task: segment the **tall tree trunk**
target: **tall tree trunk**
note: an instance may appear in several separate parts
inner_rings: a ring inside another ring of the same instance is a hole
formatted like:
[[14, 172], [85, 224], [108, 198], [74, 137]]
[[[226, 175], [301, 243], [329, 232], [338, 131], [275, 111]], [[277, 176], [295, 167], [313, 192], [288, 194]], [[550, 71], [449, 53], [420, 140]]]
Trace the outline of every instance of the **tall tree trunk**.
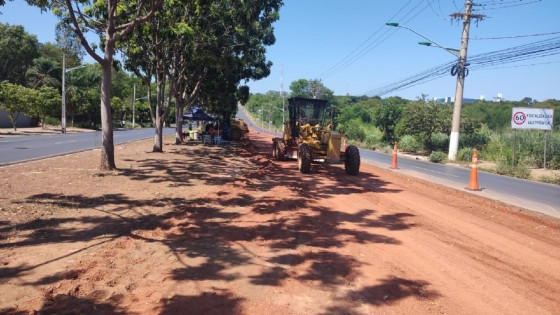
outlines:
[[105, 50], [105, 58], [101, 64], [102, 70], [101, 97], [101, 112], [102, 134], [102, 144], [101, 161], [100, 170], [112, 170], [116, 169], [114, 157], [114, 150], [113, 131], [111, 109], [111, 85], [112, 73], [111, 68], [114, 49], [112, 42], [108, 41], [107, 40]]
[[159, 72], [156, 76], [156, 84], [157, 88], [156, 93], [157, 94], [156, 101], [156, 107], [154, 123], [155, 123], [155, 136], [154, 141], [153, 152], [163, 152], [163, 142], [162, 137], [164, 123], [164, 119], [165, 115], [163, 112], [165, 84], [165, 74]]
[[183, 108], [180, 104], [180, 100], [176, 98], [175, 116], [176, 120], [175, 144], [181, 144], [183, 141], [182, 133], [182, 129], [183, 119], [182, 120], [183, 112]]

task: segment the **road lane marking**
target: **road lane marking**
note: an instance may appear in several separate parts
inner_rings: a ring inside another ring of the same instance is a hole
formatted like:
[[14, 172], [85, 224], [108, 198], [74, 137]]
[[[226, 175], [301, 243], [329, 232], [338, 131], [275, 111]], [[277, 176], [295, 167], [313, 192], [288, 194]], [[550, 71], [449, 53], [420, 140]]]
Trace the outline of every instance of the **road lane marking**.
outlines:
[[420, 169], [426, 171], [432, 172], [444, 175], [456, 178], [460, 177], [458, 176], [447, 173], [443, 172], [441, 172], [429, 169], [416, 166], [411, 166], [414, 168]]
[[58, 144], [68, 143], [77, 142], [77, 140], [72, 140], [70, 141], [66, 141], [56, 142], [54, 143], [55, 145]]

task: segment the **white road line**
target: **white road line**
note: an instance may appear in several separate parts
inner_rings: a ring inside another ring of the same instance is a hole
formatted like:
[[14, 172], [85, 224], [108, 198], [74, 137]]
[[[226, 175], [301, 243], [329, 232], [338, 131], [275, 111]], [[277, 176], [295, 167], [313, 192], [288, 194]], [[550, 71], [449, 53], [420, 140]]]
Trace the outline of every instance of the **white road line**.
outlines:
[[411, 166], [414, 168], [420, 169], [426, 171], [432, 172], [444, 175], [456, 178], [460, 177], [458, 176], [447, 173], [443, 172], [441, 172], [429, 169], [416, 166]]
[[54, 143], [55, 145], [58, 144], [68, 143], [77, 142], [77, 140], [72, 140], [70, 141], [66, 141], [56, 142]]

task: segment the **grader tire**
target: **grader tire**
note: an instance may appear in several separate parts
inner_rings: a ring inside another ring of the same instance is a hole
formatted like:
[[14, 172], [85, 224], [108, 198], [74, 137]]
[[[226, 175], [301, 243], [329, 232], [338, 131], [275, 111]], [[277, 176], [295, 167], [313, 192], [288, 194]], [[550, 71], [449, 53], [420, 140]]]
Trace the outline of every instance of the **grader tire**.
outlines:
[[272, 146], [272, 155], [273, 159], [278, 160], [278, 152], [277, 143], [277, 139], [275, 139], [277, 138], [273, 139]]
[[310, 173], [312, 159], [311, 161], [311, 151], [308, 145], [304, 143], [303, 143], [299, 145], [298, 150], [298, 168], [301, 173]]
[[279, 138], [276, 142], [276, 147], [277, 155], [276, 159], [279, 161], [281, 161], [285, 160], [286, 152], [284, 140]]
[[352, 145], [347, 147], [346, 151], [345, 162], [345, 170], [347, 175], [356, 175], [359, 173], [360, 163], [360, 156], [358, 148]]
[[233, 141], [238, 141], [240, 140], [242, 136], [242, 132], [240, 128], [241, 127], [235, 126], [231, 126], [230, 131], [230, 139]]

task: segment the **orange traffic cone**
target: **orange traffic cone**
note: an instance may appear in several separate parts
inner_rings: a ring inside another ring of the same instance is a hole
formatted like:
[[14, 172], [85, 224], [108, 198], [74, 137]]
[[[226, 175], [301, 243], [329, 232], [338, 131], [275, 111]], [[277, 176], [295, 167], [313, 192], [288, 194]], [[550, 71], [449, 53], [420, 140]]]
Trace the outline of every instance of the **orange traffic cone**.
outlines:
[[397, 142], [394, 142], [394, 146], [392, 158], [392, 163], [390, 168], [393, 169], [398, 169], [397, 160]]
[[468, 187], [465, 189], [479, 191], [481, 190], [478, 185], [477, 168], [478, 158], [476, 149], [474, 149], [473, 152], [471, 167], [470, 181], [469, 182]]
[[341, 151], [345, 152], [347, 148], [346, 136], [345, 138], [344, 136], [343, 143], [343, 150]]

